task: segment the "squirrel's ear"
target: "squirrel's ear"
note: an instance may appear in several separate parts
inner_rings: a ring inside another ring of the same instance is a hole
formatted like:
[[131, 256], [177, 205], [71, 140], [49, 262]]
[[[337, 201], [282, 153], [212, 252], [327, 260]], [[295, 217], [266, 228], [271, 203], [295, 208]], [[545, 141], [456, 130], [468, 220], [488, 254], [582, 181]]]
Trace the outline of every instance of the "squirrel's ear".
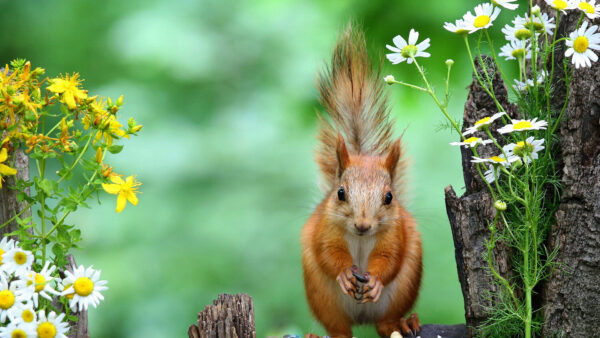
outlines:
[[338, 177], [341, 176], [345, 169], [349, 166], [350, 162], [349, 154], [344, 140], [341, 134], [339, 132], [338, 135], [336, 147], [336, 152], [338, 163]]
[[385, 161], [385, 167], [392, 177], [392, 179], [394, 178], [394, 174], [399, 160], [401, 155], [401, 138], [398, 138], [391, 147], [388, 155]]

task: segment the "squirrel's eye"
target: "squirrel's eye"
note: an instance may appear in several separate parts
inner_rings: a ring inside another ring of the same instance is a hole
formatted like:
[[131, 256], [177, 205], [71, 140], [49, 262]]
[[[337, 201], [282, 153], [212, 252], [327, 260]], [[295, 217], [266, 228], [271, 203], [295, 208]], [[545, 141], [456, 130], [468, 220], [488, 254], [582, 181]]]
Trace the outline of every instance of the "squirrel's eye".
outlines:
[[341, 187], [340, 187], [337, 193], [338, 197], [339, 200], [341, 201], [345, 201], [346, 199], [345, 194], [345, 190], [343, 186]]
[[393, 198], [392, 194], [391, 192], [387, 192], [384, 199], [384, 205], [389, 205], [391, 202]]

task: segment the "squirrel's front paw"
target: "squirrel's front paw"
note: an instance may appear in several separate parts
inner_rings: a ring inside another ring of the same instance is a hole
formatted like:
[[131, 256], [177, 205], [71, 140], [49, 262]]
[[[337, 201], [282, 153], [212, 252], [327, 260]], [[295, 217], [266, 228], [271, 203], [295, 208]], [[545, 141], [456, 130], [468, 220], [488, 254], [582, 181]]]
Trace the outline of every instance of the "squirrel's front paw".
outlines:
[[372, 302], [377, 302], [381, 295], [383, 288], [383, 284], [380, 279], [376, 276], [371, 275], [367, 273], [365, 276], [368, 280], [367, 284], [363, 286], [363, 295], [361, 303]]
[[359, 286], [357, 279], [353, 275], [353, 270], [355, 273], [359, 269], [355, 266], [351, 266], [353, 267], [345, 268], [336, 278], [336, 280], [345, 294], [349, 295], [354, 298], [357, 293], [360, 293], [358, 288]]

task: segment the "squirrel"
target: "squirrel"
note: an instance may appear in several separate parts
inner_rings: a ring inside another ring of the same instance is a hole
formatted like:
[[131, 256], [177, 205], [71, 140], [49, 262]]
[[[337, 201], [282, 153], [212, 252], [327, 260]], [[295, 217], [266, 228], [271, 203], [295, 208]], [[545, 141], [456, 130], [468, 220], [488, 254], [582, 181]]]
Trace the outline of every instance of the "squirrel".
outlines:
[[312, 312], [331, 337], [352, 337], [352, 325], [357, 324], [374, 323], [379, 336], [388, 337], [396, 330], [406, 335], [421, 330], [417, 314], [404, 318], [414, 304], [419, 292], [422, 272], [422, 246], [415, 220], [402, 204], [402, 178], [405, 168], [401, 138], [393, 140], [393, 120], [390, 116], [387, 100], [379, 70], [374, 70], [367, 54], [364, 34], [351, 24], [343, 32], [334, 49], [330, 66], [318, 76], [317, 83], [321, 103], [330, 116], [330, 121], [319, 114], [319, 132], [317, 138], [321, 142], [316, 152], [316, 161], [322, 173], [325, 196], [303, 227], [301, 236], [303, 275], [307, 300]]

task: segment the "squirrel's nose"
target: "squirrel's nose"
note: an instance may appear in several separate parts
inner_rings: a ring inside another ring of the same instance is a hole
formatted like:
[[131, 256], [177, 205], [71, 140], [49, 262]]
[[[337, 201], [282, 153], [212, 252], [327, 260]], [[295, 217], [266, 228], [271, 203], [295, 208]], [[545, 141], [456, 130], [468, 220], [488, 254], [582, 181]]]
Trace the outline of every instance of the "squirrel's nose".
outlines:
[[359, 234], [363, 234], [370, 230], [371, 226], [371, 225], [364, 223], [357, 223], [356, 225], [355, 223], [355, 228], [356, 228]]

